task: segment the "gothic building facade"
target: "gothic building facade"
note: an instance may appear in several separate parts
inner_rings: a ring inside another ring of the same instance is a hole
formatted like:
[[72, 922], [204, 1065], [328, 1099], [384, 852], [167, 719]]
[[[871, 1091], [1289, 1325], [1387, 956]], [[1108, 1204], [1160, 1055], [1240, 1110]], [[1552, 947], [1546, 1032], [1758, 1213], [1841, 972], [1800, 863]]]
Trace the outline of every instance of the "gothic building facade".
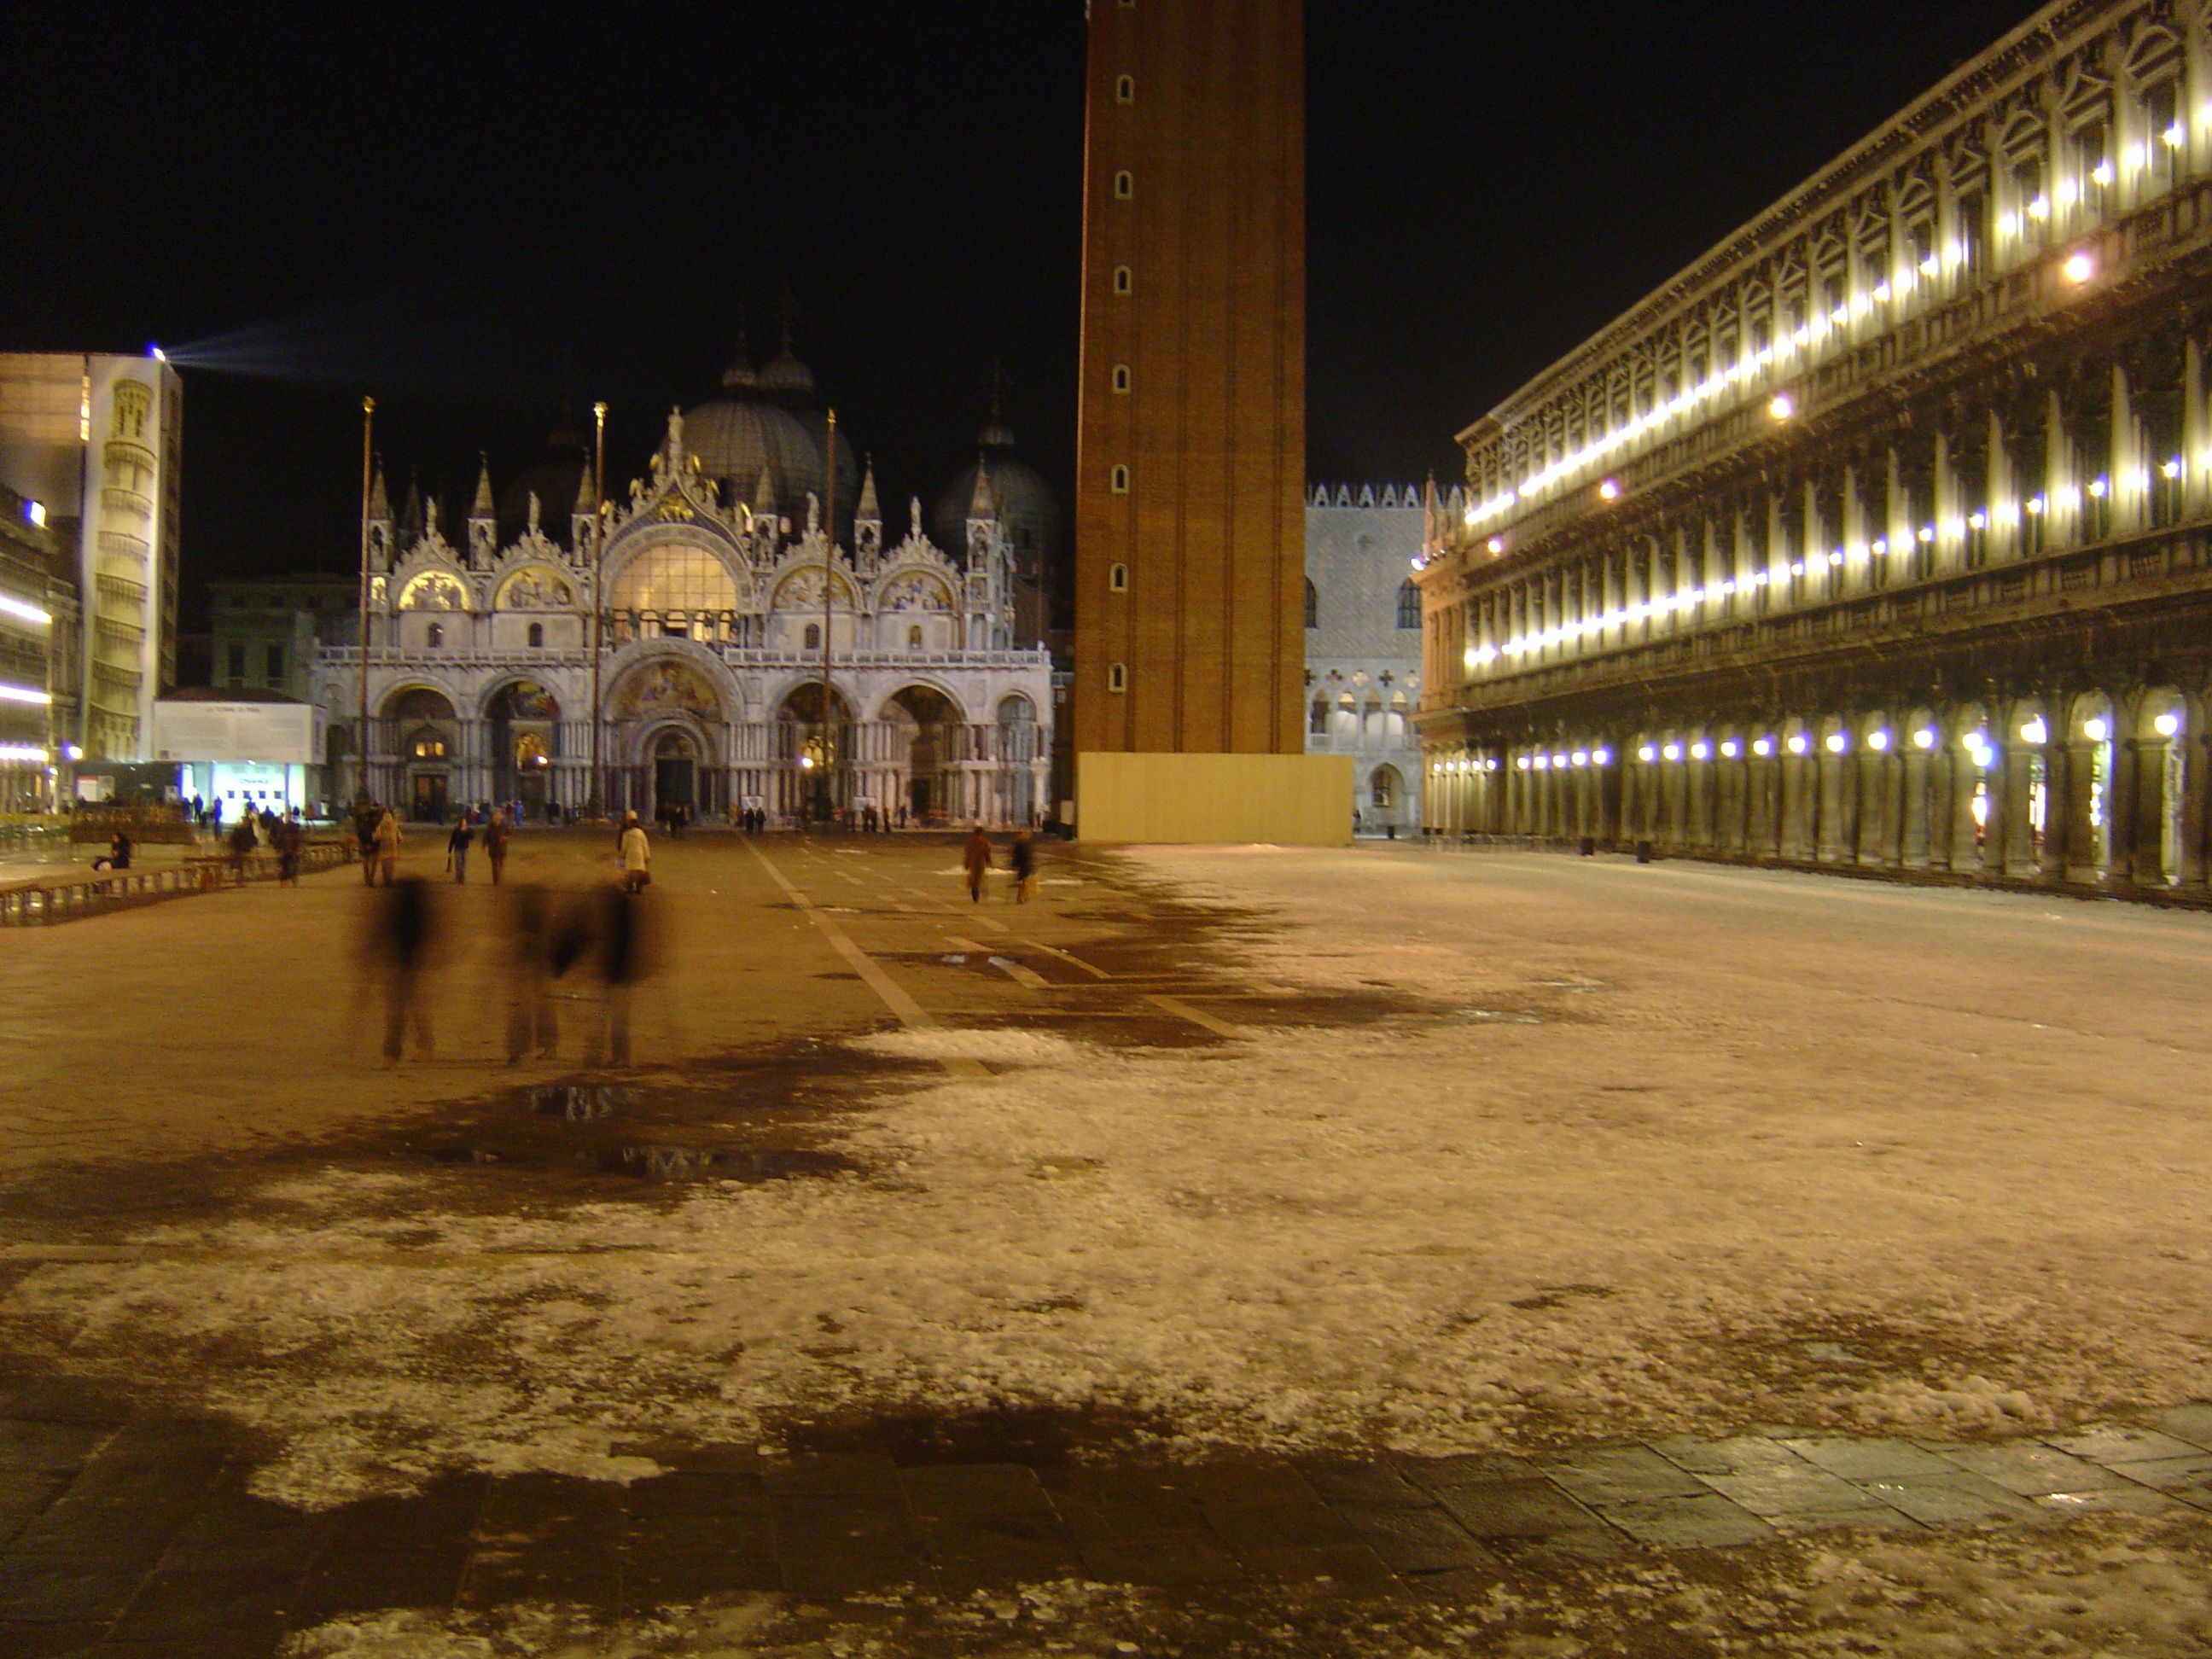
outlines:
[[1449, 831], [1641, 841], [1713, 856], [1948, 872], [1978, 878], [2203, 890], [2212, 693], [2212, 417], [2204, 364], [2212, 325], [2212, 10], [2204, 0], [2067, 0], [2045, 8], [1462, 434], [1469, 498], [1425, 549], [1424, 737], [1430, 826]]
[[1422, 678], [1420, 595], [1408, 572], [1421, 555], [1429, 514], [1416, 486], [1317, 484], [1310, 488], [1305, 514], [1305, 629], [1308, 754], [1348, 754], [1354, 762], [1351, 809], [1361, 833], [1407, 834], [1421, 826], [1422, 757], [1413, 719]]
[[[985, 470], [975, 488], [959, 547], [935, 545], [913, 504], [903, 538], [889, 539], [871, 471], [839, 485], [839, 538], [823, 520], [830, 463], [793, 418], [786, 448], [763, 459], [744, 422], [716, 406], [709, 467], [687, 445], [685, 416], [672, 413], [665, 441], [623, 501], [597, 500], [587, 469], [570, 469], [563, 522], [544, 523], [540, 498], [526, 491], [520, 527], [505, 536], [487, 470], [465, 520], [449, 541], [435, 507], [408, 506], [396, 522], [379, 479], [366, 525], [368, 642], [317, 651], [312, 694], [329, 720], [326, 786], [430, 817], [460, 802], [520, 800], [527, 809], [653, 812], [675, 805], [715, 816], [755, 805], [779, 822], [872, 806], [895, 821], [1028, 824], [1045, 811], [1052, 708], [1048, 653], [1017, 635], [1015, 555]], [[366, 702], [365, 757], [355, 746]]]

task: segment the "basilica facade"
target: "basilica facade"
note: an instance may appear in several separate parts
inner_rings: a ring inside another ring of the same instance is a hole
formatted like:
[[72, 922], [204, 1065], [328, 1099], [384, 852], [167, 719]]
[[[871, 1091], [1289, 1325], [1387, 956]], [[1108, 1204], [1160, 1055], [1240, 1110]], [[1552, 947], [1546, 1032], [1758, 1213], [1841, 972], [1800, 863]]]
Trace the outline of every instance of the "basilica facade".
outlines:
[[624, 500], [599, 501], [581, 459], [501, 508], [486, 470], [470, 511], [450, 538], [435, 507], [408, 503], [395, 519], [380, 477], [365, 525], [368, 641], [317, 651], [310, 695], [326, 716], [325, 789], [432, 818], [462, 803], [520, 800], [528, 812], [689, 809], [715, 817], [753, 806], [781, 823], [872, 808], [892, 822], [1029, 825], [1046, 811], [1052, 710], [1050, 659], [1036, 639], [1024, 639], [1017, 548], [986, 461], [973, 483], [957, 547], [932, 542], [916, 501], [898, 541], [890, 539], [871, 471], [837, 480], [834, 527], [823, 499], [850, 462], [750, 392], [693, 411], [712, 447], [705, 459], [687, 443], [687, 416], [672, 412], [664, 441]]

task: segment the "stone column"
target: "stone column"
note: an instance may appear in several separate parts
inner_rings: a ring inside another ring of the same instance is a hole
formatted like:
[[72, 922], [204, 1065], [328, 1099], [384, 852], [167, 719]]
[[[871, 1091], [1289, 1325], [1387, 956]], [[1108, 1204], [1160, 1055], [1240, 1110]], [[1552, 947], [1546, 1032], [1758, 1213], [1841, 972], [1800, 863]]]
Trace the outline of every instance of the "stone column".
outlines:
[[2111, 764], [2106, 790], [2108, 855], [2105, 881], [2109, 886], [2131, 886], [2136, 881], [2136, 827], [2139, 816], [2138, 750], [2135, 740], [2116, 735], [2137, 712], [2131, 708], [2124, 712], [2117, 704], [2111, 714], [2116, 733], [2108, 751]]
[[1981, 856], [1977, 843], [1977, 830], [1972, 810], [1979, 775], [1966, 751], [1953, 743], [1945, 749], [1949, 780], [1949, 854], [1948, 867], [1955, 873], [1973, 873], [1980, 868]]
[[[1992, 758], [1984, 775], [1986, 794], [1986, 811], [1979, 862], [1980, 872], [1985, 876], [2001, 876], [2008, 872], [2008, 842], [2014, 815], [2009, 809], [2011, 791], [2010, 740], [1997, 729], [1991, 730], [1986, 751]], [[1996, 729], [1999, 723], [1993, 719], [1989, 725]]]
[[2042, 847], [2035, 873], [2045, 883], [2056, 884], [2066, 881], [2074, 823], [2071, 793], [2074, 748], [2057, 730], [2040, 751], [2045, 769], [2045, 823]]
[[2207, 739], [2194, 724], [2199, 705], [2192, 698], [2185, 716], [2192, 721], [2175, 742], [2180, 757], [2179, 793], [2179, 885], [2185, 890], [2202, 890], [2207, 886], [2206, 838], [2207, 828], [2206, 790], [2208, 753]]
[[1907, 746], [1899, 751], [1899, 864], [1908, 869], [1928, 868], [1936, 863], [1929, 811], [1931, 753], [1915, 746]]

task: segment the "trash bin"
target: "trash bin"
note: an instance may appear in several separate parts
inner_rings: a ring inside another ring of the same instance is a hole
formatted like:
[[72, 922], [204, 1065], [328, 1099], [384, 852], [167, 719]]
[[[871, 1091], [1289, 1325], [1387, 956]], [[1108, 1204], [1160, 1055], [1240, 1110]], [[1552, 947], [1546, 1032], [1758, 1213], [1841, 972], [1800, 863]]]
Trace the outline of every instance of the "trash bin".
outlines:
[[1640, 864], [1648, 864], [1653, 860], [1652, 843], [1647, 840], [1639, 840], [1635, 844], [1635, 854], [1637, 862]]
[[1593, 857], [1596, 851], [1596, 838], [1592, 836], [1586, 836], [1581, 838], [1579, 845], [1579, 854], [1583, 857]]

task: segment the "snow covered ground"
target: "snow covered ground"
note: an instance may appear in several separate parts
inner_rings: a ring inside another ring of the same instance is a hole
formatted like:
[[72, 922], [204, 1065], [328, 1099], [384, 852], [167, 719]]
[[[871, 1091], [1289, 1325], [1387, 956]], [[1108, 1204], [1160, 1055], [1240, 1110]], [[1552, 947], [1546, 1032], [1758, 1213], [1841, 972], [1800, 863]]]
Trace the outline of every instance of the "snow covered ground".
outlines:
[[1130, 862], [1157, 896], [1221, 913], [1215, 971], [1224, 991], [1258, 983], [1407, 996], [1408, 1012], [1353, 1024], [1267, 1027], [1263, 1004], [1215, 1005], [1255, 1035], [1200, 1049], [1116, 1049], [1042, 1010], [1020, 1030], [860, 1038], [878, 1055], [968, 1052], [998, 1074], [948, 1080], [926, 1066], [851, 1120], [839, 1145], [860, 1169], [836, 1178], [704, 1185], [669, 1203], [612, 1201], [485, 1214], [437, 1170], [345, 1168], [270, 1186], [239, 1214], [139, 1232], [143, 1258], [46, 1264], [0, 1303], [0, 1334], [67, 1370], [203, 1405], [267, 1433], [262, 1491], [309, 1507], [413, 1485], [446, 1466], [640, 1476], [654, 1439], [777, 1443], [799, 1420], [1017, 1405], [1124, 1412], [1165, 1449], [1387, 1447], [1431, 1453], [1780, 1424], [1965, 1437], [2042, 1429], [2212, 1395], [2206, 984], [2212, 981], [2212, 917], [1726, 870], [1362, 850], [1158, 850]]
[[2082, 1524], [2061, 1534], [1832, 1541], [1591, 1570], [1542, 1592], [1500, 1583], [1449, 1602], [1375, 1601], [1262, 1589], [1198, 1599], [1091, 1583], [1048, 1583], [963, 1600], [896, 1592], [838, 1612], [781, 1605], [772, 1597], [605, 1626], [568, 1608], [524, 1606], [477, 1616], [398, 1612], [334, 1622], [290, 1638], [285, 1659], [494, 1659], [525, 1655], [569, 1659], [961, 1659], [1157, 1656], [1330, 1656], [1332, 1659], [1440, 1659], [1451, 1655], [1511, 1656], [1511, 1659], [1838, 1659], [1875, 1653], [1893, 1659], [2035, 1656], [2039, 1659], [2198, 1659], [2212, 1647], [2212, 1585], [2203, 1567], [2209, 1535], [2202, 1524], [2171, 1528], [2115, 1518]]

